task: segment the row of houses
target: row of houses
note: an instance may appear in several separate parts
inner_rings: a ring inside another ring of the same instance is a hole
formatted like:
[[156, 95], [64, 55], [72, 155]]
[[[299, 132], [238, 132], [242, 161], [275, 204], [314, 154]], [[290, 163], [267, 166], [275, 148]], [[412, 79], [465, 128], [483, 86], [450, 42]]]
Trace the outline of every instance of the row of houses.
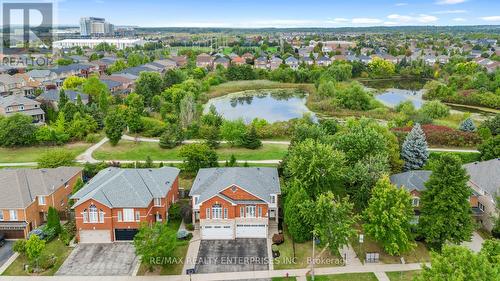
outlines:
[[[77, 236], [80, 243], [106, 243], [132, 240], [142, 223], [167, 222], [169, 209], [179, 198], [179, 168], [165, 167], [153, 169], [125, 169], [112, 167], [102, 170], [73, 195], [71, 195], [76, 180], [82, 177], [82, 169], [77, 167], [61, 167], [54, 169], [0, 169], [0, 192], [6, 196], [0, 197], [0, 232], [13, 239], [26, 237], [28, 233], [46, 222], [48, 207], [52, 206], [62, 213], [74, 212], [77, 229]], [[247, 167], [200, 169], [189, 192], [193, 224], [200, 231], [201, 239], [267, 238], [271, 229], [275, 229], [282, 212], [279, 207], [281, 192], [277, 168]], [[473, 216], [484, 228], [491, 230], [493, 217], [497, 216], [495, 199], [500, 193], [500, 158], [467, 164], [463, 166], [470, 177], [468, 184], [471, 189], [470, 205]], [[391, 176], [391, 182], [401, 188], [406, 188], [412, 195], [412, 203], [415, 209], [415, 224], [418, 220], [421, 194], [430, 175], [431, 171], [410, 171]]]

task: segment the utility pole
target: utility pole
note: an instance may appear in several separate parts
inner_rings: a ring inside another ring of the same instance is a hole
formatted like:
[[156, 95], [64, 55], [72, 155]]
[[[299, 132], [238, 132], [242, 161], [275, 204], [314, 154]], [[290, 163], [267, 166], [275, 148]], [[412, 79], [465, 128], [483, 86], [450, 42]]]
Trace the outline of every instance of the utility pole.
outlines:
[[315, 279], [314, 271], [315, 259], [315, 234], [313, 230], [313, 235], [312, 244], [313, 242], [312, 249], [312, 265], [311, 276], [311, 280], [314, 281]]

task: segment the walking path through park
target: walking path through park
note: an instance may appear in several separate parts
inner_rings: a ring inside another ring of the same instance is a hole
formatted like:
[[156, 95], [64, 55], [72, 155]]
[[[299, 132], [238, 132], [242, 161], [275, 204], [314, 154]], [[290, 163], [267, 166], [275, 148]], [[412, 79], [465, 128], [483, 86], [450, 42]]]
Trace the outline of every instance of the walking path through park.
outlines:
[[[98, 163], [103, 161], [93, 158], [92, 154], [109, 140], [109, 139], [105, 137], [97, 143], [93, 145], [81, 154], [76, 157], [76, 161], [79, 163]], [[260, 164], [279, 164], [282, 159], [270, 159], [266, 160], [238, 160], [237, 163]], [[479, 151], [471, 149], [462, 149], [440, 148], [428, 148], [429, 151], [451, 152], [472, 153], [479, 153]], [[152, 138], [136, 137], [125, 135], [121, 139], [128, 141], [158, 143], [160, 139]], [[0, 163], [0, 167], [5, 167], [36, 166], [37, 162], [23, 162], [19, 163]], [[285, 141], [263, 140], [262, 144], [270, 144], [289, 145], [291, 141]], [[182, 161], [165, 159], [160, 161], [153, 161], [154, 163], [175, 164], [183, 163]], [[104, 162], [109, 162], [132, 163], [137, 162], [132, 160], [107, 160]], [[185, 140], [183, 143], [187, 144], [192, 143], [199, 143], [204, 142], [201, 140]], [[219, 163], [225, 163], [225, 161], [219, 161]], [[220, 143], [226, 143], [228, 142], [222, 141]]]

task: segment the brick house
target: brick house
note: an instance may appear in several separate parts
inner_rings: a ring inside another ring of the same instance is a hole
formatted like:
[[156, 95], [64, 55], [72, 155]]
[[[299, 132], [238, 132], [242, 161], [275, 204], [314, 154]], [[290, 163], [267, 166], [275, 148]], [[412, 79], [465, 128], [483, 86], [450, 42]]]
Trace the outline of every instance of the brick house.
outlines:
[[4, 98], [0, 97], [0, 115], [8, 117], [13, 115], [17, 113], [23, 114], [29, 116], [33, 118], [33, 123], [45, 123], [45, 112], [42, 110], [40, 102], [25, 97], [21, 95], [11, 95]]
[[[412, 198], [412, 205], [414, 209], [415, 215], [413, 223], [418, 223], [418, 219], [420, 214], [420, 200], [422, 191], [425, 189], [425, 184], [429, 179], [432, 172], [425, 170], [415, 170], [413, 171], [409, 171], [393, 175], [390, 177], [390, 181], [398, 187], [402, 187], [408, 190]], [[469, 199], [472, 215], [477, 219], [484, 214], [484, 206], [479, 201], [480, 194], [473, 188], [471, 188], [472, 194]], [[470, 187], [470, 181], [469, 184]]]
[[77, 180], [82, 177], [82, 168], [76, 167], [60, 167], [52, 169], [0, 169], [0, 205], [0, 233], [4, 233], [8, 239], [15, 239], [26, 238], [29, 232], [46, 222], [49, 207], [54, 207], [62, 214], [69, 210], [68, 199]]
[[189, 195], [192, 197], [193, 217], [196, 227], [200, 229], [201, 239], [224, 239], [247, 238], [268, 238], [269, 228], [272, 224], [277, 224], [279, 215], [278, 202], [278, 197], [281, 193], [277, 168], [241, 167], [233, 168], [216, 168], [200, 169], [195, 179]]
[[73, 207], [75, 214], [77, 234], [80, 243], [109, 243], [115, 241], [129, 241], [133, 239], [141, 223], [167, 222], [169, 207], [178, 200], [179, 168], [165, 167], [154, 169], [124, 169], [111, 167], [101, 171], [80, 190], [70, 198], [77, 200]]
[[196, 57], [196, 65], [197, 67], [206, 68], [211, 68], [213, 64], [213, 58], [209, 55], [205, 53], [202, 53]]

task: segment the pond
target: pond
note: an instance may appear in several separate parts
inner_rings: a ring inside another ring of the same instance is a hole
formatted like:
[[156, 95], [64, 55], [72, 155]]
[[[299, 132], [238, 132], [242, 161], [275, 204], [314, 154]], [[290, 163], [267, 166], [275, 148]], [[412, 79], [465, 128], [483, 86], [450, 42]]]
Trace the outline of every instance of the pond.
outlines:
[[204, 113], [208, 111], [211, 105], [215, 106], [216, 110], [226, 119], [231, 120], [235, 120], [242, 118], [245, 123], [251, 123], [254, 118], [264, 119], [271, 123], [279, 121], [287, 121], [296, 118], [300, 118], [305, 114], [309, 114], [314, 115], [306, 106], [307, 93], [303, 91], [294, 89], [277, 89], [272, 90], [260, 90], [239, 92], [226, 95], [221, 97], [210, 99], [204, 107]]
[[384, 80], [373, 80], [361, 81], [367, 88], [371, 88], [377, 90], [376, 99], [385, 105], [392, 108], [404, 101], [411, 101], [418, 110], [424, 104], [423, 96], [423, 87], [425, 84], [425, 80], [408, 79]]

